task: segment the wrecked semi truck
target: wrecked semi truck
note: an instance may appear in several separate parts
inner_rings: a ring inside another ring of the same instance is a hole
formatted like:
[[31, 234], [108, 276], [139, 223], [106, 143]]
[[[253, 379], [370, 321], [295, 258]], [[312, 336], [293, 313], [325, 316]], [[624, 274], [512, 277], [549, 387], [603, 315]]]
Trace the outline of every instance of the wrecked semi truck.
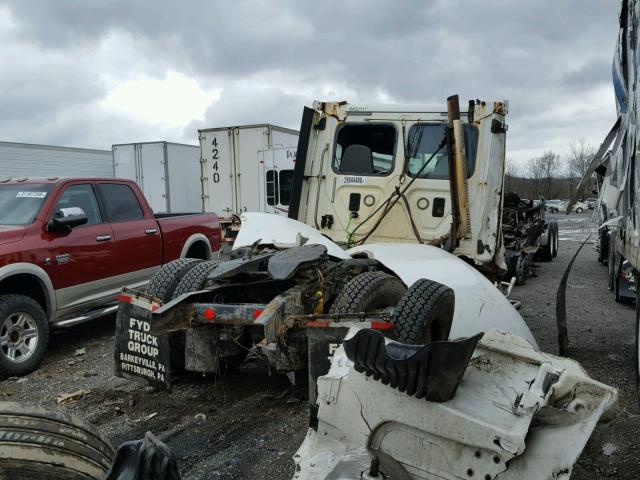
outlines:
[[640, 170], [637, 165], [638, 136], [640, 132], [637, 117], [640, 107], [640, 97], [638, 93], [638, 69], [639, 65], [637, 35], [640, 24], [640, 3], [636, 0], [622, 0], [620, 12], [620, 27], [613, 60], [613, 82], [618, 118], [604, 140], [580, 182], [570, 203], [574, 204], [592, 182], [593, 175], [597, 174], [600, 193], [596, 208], [596, 218], [599, 222], [599, 260], [608, 264], [609, 272], [608, 280], [610, 289], [614, 291], [617, 301], [636, 301], [635, 358], [634, 362], [639, 395], [640, 391], [640, 312], [637, 299], [637, 280], [640, 267], [640, 200], [637, 195], [640, 182]]
[[511, 192], [504, 195], [504, 200], [502, 216], [502, 232], [505, 249], [505, 262], [507, 266], [505, 277], [509, 279], [513, 278], [518, 285], [524, 284], [527, 278], [535, 274], [535, 260], [548, 262], [557, 256], [559, 247], [558, 225], [556, 221], [547, 222], [545, 218], [545, 201], [522, 200], [517, 193]]
[[[244, 213], [242, 227], [234, 246], [234, 259], [222, 263], [181, 260], [160, 270], [146, 292], [124, 291], [118, 325], [116, 356], [117, 374], [167, 385], [171, 384], [166, 372], [184, 369], [201, 372], [217, 371], [224, 364], [234, 365], [243, 358], [249, 345], [257, 344], [277, 371], [303, 370], [308, 356], [305, 327], [357, 318], [378, 320], [376, 326], [408, 332], [397, 338], [417, 344], [427, 338], [446, 339], [445, 331], [428, 312], [447, 300], [444, 291], [451, 288], [459, 297], [453, 329], [456, 336], [478, 333], [492, 327], [511, 332], [535, 345], [535, 340], [505, 297], [477, 269], [490, 276], [505, 265], [499, 221], [504, 160], [506, 102], [469, 102], [469, 112], [460, 112], [457, 97], [450, 97], [447, 107], [386, 107], [367, 109], [342, 103], [316, 103], [317, 109], [304, 109], [289, 217], [301, 219], [302, 223], [279, 216]], [[413, 297], [406, 305], [417, 309], [413, 315], [398, 314], [397, 306], [405, 294]], [[417, 280], [424, 280], [421, 287], [412, 289]], [[153, 345], [141, 340], [151, 337]], [[130, 317], [144, 321], [137, 325]]]

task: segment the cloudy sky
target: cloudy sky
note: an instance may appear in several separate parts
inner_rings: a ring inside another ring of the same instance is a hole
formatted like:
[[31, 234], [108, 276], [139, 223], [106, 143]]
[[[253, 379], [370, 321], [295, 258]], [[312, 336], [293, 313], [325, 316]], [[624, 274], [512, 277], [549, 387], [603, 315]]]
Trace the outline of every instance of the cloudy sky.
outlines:
[[581, 138], [598, 145], [616, 118], [610, 77], [611, 63], [618, 27], [618, 2], [614, 0], [404, 0], [243, 1], [93, 0], [89, 2], [64, 0], [0, 0], [0, 140], [110, 149], [111, 144], [165, 139], [196, 144], [198, 128], [267, 122], [298, 129], [303, 106], [317, 99], [346, 100], [352, 103], [443, 103], [447, 96], [457, 92], [463, 99], [509, 99], [508, 156], [520, 163], [548, 149], [565, 155], [571, 142]]

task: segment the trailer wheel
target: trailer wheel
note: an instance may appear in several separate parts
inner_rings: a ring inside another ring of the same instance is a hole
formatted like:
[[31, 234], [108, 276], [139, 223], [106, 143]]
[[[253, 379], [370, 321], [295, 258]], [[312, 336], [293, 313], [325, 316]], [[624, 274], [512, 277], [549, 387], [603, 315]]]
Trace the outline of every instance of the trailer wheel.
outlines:
[[171, 299], [174, 291], [182, 278], [193, 266], [204, 261], [199, 259], [181, 258], [172, 261], [162, 266], [158, 272], [153, 276], [148, 286], [147, 293], [166, 301]]
[[529, 263], [526, 253], [521, 253], [512, 256], [509, 262], [507, 273], [507, 278], [516, 277], [516, 285], [523, 285], [526, 281], [528, 274]]
[[40, 364], [46, 352], [49, 338], [49, 326], [48, 319], [41, 305], [32, 298], [24, 295], [9, 294], [0, 296], [0, 379], [13, 376], [23, 376], [36, 369]]
[[[217, 266], [219, 262], [213, 261], [206, 261], [192, 266], [181, 279], [172, 294], [172, 299], [189, 292], [200, 290], [204, 287], [208, 276]], [[223, 340], [234, 344], [237, 348], [238, 352], [221, 358], [221, 362], [223, 373], [235, 370], [240, 366], [246, 357], [248, 352], [252, 345], [252, 338], [247, 329], [243, 328], [229, 334], [232, 337], [235, 332], [236, 340]], [[183, 334], [176, 342], [176, 348], [172, 349], [172, 362], [179, 365], [184, 369], [184, 355], [185, 339]]]
[[3, 434], [0, 449], [0, 478], [40, 480], [56, 479], [65, 480], [102, 480], [109, 470], [115, 455], [114, 451], [108, 440], [93, 427], [75, 417], [52, 410], [10, 402], [0, 402], [0, 430]]
[[440, 283], [426, 279], [418, 279], [405, 293], [394, 310], [393, 317], [395, 338], [400, 342], [415, 345], [422, 345], [433, 342], [447, 340], [451, 329], [455, 306], [455, 296], [452, 289]]
[[372, 271], [360, 274], [349, 281], [342, 289], [337, 296], [331, 308], [331, 313], [339, 314], [352, 313], [371, 312], [394, 306], [398, 303], [407, 289], [400, 279], [386, 273], [379, 271]]
[[179, 296], [190, 292], [197, 291], [203, 288], [210, 272], [219, 265], [217, 261], [205, 261], [201, 263], [197, 263], [189, 269], [187, 271], [182, 277], [171, 294], [171, 299], [177, 298]]

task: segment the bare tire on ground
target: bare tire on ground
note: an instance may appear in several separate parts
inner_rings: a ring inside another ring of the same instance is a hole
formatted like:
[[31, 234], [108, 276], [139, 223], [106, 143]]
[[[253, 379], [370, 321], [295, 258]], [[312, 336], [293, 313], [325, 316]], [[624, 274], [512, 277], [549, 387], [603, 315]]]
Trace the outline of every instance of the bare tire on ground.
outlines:
[[338, 295], [331, 309], [331, 313], [339, 314], [381, 311], [388, 307], [393, 307], [398, 303], [407, 289], [401, 280], [396, 277], [380, 271], [364, 272], [350, 280], [342, 289]]
[[112, 463], [115, 453], [108, 440], [90, 425], [72, 416], [39, 407], [0, 401], [0, 478], [28, 480], [100, 480], [104, 478]]
[[399, 342], [415, 345], [422, 345], [437, 341], [443, 341], [448, 339], [453, 319], [455, 307], [455, 296], [452, 289], [440, 283], [426, 279], [420, 279], [411, 286], [399, 302], [394, 310], [393, 317], [395, 337]]
[[172, 261], [162, 266], [151, 279], [147, 291], [149, 294], [159, 298], [165, 302], [171, 299], [174, 291], [183, 277], [192, 267], [204, 260], [187, 258], [181, 258]]
[[22, 376], [36, 369], [41, 362], [47, 349], [49, 337], [49, 325], [47, 317], [41, 305], [32, 298], [24, 295], [9, 294], [0, 296], [0, 379], [13, 376]]

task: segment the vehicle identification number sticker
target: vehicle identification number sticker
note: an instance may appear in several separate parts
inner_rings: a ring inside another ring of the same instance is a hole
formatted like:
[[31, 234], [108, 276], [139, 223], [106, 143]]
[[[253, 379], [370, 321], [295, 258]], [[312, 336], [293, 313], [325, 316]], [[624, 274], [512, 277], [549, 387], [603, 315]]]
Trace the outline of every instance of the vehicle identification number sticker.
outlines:
[[344, 176], [341, 181], [342, 185], [362, 185], [366, 184], [366, 180], [365, 177], [359, 176]]
[[47, 192], [37, 191], [24, 191], [20, 192], [17, 192], [16, 197], [17, 198], [45, 198], [47, 194]]

